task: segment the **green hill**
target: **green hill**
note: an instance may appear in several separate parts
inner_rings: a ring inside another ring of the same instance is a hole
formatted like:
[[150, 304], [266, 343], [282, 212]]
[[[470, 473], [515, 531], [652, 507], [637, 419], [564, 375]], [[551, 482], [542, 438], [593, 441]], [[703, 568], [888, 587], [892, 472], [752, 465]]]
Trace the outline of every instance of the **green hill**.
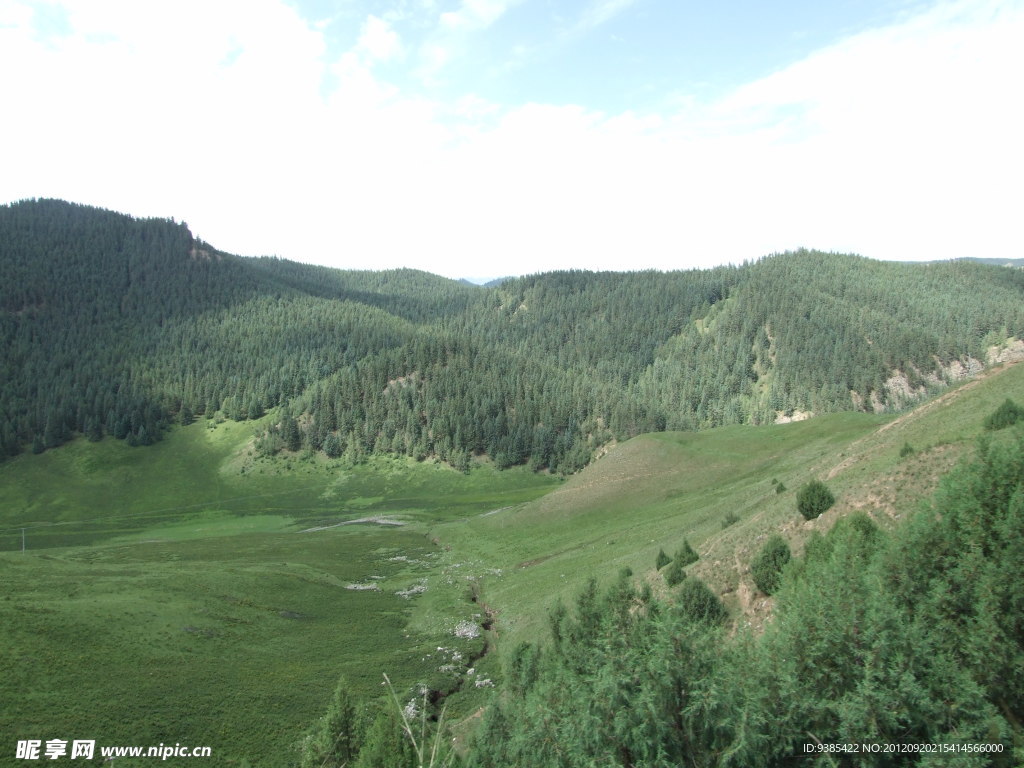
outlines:
[[[470, 740], [469, 765], [791, 765], [798, 760], [818, 765], [1018, 765], [1024, 753], [1020, 721], [1021, 619], [1019, 585], [1024, 573], [1019, 525], [1024, 474], [1024, 435], [1019, 428], [989, 433], [982, 425], [1008, 399], [1024, 399], [1024, 365], [1000, 368], [894, 419], [848, 413], [771, 427], [729, 427], [696, 434], [670, 433], [637, 437], [542, 499], [461, 525], [444, 526], [460, 547], [477, 547], [505, 567], [485, 579], [479, 591], [497, 615], [495, 642], [505, 682], [502, 693], [478, 700], [484, 714]], [[750, 566], [775, 533], [796, 556], [771, 597], [756, 587]], [[811, 479], [825, 480], [838, 502], [824, 514], [809, 521], [798, 515], [794, 491]], [[675, 587], [656, 555], [683, 550], [688, 541], [699, 555]], [[845, 744], [858, 751], [837, 764], [825, 744]]]
[[159, 440], [170, 423], [187, 423], [200, 416], [252, 421], [279, 407], [278, 421], [266, 424], [261, 452], [306, 449], [352, 460], [371, 454], [437, 457], [463, 470], [474, 457], [487, 456], [501, 468], [521, 464], [570, 474], [586, 465], [603, 446], [646, 432], [772, 422], [795, 412], [882, 411], [901, 407], [978, 368], [1024, 331], [1024, 273], [965, 261], [926, 265], [886, 264], [851, 256], [805, 252], [781, 254], [739, 267], [664, 273], [553, 273], [506, 280], [493, 287], [476, 287], [411, 270], [347, 272], [271, 259], [244, 259], [219, 252], [174, 221], [142, 220], [50, 199], [0, 206], [0, 453], [43, 452], [81, 433], [94, 441], [107, 434], [143, 446]]
[[[783, 531], [797, 552], [812, 531], [825, 531], [835, 519], [855, 511], [864, 511], [889, 528], [934, 492], [940, 477], [973, 448], [984, 419], [1007, 397], [1024, 402], [1024, 364], [993, 368], [988, 375], [965, 383], [899, 417], [859, 414], [830, 414], [795, 423], [759, 427], [733, 426], [692, 433], [671, 432], [643, 435], [618, 446], [606, 456], [536, 501], [438, 529], [442, 539], [503, 571], [500, 577], [486, 577], [482, 592], [503, 611], [501, 623], [511, 645], [544, 630], [547, 609], [576, 594], [593, 574], [611, 578], [624, 566], [660, 585], [654, 566], [659, 548], [671, 553], [687, 538], [702, 556], [692, 570], [706, 580], [736, 609], [756, 614], [750, 598], [754, 590], [748, 566], [768, 531]], [[795, 491], [812, 477], [827, 481], [839, 498], [835, 507], [820, 519], [806, 523], [796, 512]], [[908, 444], [914, 452], [900, 456]]]
[[[353, 700], [376, 700], [387, 672], [405, 703], [425, 689], [425, 712], [447, 706], [460, 747], [476, 765], [543, 764], [683, 764], [638, 745], [678, 748], [684, 732], [703, 764], [787, 764], [799, 737], [857, 738], [860, 721], [879, 739], [908, 734], [950, 743], [988, 740], [1019, 751], [1021, 710], [1014, 687], [1020, 608], [1009, 585], [1024, 577], [1016, 553], [1014, 427], [990, 435], [974, 465], [953, 469], [976, 450], [986, 417], [1023, 402], [1024, 272], [979, 263], [885, 264], [851, 256], [800, 251], [735, 267], [670, 273], [551, 272], [478, 288], [415, 271], [351, 272], [220, 253], [180, 225], [46, 200], [0, 207], [0, 541], [0, 716], [16, 740], [89, 732], [108, 744], [187, 742], [211, 745], [222, 765], [296, 765], [302, 741], [327, 707], [340, 676]], [[772, 596], [760, 592], [749, 568], [774, 535], [795, 555]], [[836, 504], [809, 522], [797, 513], [796, 493], [811, 479], [827, 483]], [[393, 715], [370, 713], [352, 731], [401, 741]], [[801, 674], [800, 622], [837, 631], [816, 633]], [[464, 740], [477, 728], [495, 747], [488, 756]], [[944, 669], [958, 688], [945, 705], [937, 680]], [[861, 627], [871, 627], [872, 657], [858, 647]], [[938, 487], [937, 514], [916, 513]], [[565, 755], [540, 754], [536, 744], [565, 744]], [[997, 521], [990, 526], [964, 511], [973, 504]], [[786, 731], [772, 732], [765, 714], [777, 711]], [[648, 712], [637, 722], [615, 713]], [[860, 679], [850, 669], [880, 670]]]
[[[572, 602], [591, 576], [607, 584], [624, 567], [666, 599], [671, 592], [654, 564], [659, 548], [673, 554], [686, 539], [701, 556], [687, 571], [706, 580], [728, 607], [733, 622], [764, 622], [772, 601], [755, 593], [748, 565], [768, 532], [781, 531], [798, 554], [808, 536], [855, 510], [867, 510], [884, 528], [896, 528], [981, 432], [981, 422], [1008, 397], [1024, 402], [1024, 365], [1001, 366], [899, 417], [848, 413], [765, 427], [737, 425], [701, 432], [648, 434], [620, 444], [591, 466], [563, 483], [551, 476], [476, 464], [467, 475], [437, 463], [377, 458], [355, 467], [314, 454], [260, 458], [252, 447], [257, 424], [227, 422], [174, 427], [161, 442], [142, 451], [110, 438], [94, 443], [81, 439], [41, 455], [24, 454], [0, 466], [0, 542], [0, 606], [4, 716], [20, 739], [51, 731], [87, 731], [112, 744], [177, 740], [210, 744], [228, 765], [259, 754], [261, 765], [294, 765], [302, 735], [324, 710], [338, 676], [344, 675], [354, 696], [373, 699], [384, 671], [406, 692], [422, 683], [447, 696], [450, 717], [460, 719], [492, 705], [505, 687], [519, 642], [545, 637], [557, 601]], [[839, 498], [834, 509], [809, 524], [795, 513], [794, 490], [811, 476], [825, 479]], [[474, 640], [453, 637], [459, 622], [492, 627]], [[402, 527], [371, 523], [339, 525], [354, 520], [397, 521]]]

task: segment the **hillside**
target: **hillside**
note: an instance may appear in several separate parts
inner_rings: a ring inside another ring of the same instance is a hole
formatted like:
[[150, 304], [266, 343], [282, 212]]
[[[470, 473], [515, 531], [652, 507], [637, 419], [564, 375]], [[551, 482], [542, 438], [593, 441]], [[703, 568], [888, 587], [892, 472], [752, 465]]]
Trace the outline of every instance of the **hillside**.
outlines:
[[[440, 537], [503, 573], [483, 579], [482, 588], [488, 600], [504, 610], [499, 623], [508, 647], [543, 630], [548, 610], [537, 607], [540, 599], [549, 610], [558, 600], [569, 600], [595, 572], [610, 577], [624, 567], [659, 585], [653, 564], [660, 548], [670, 553], [687, 538], [701, 556], [692, 571], [706, 580], [733, 609], [760, 623], [771, 604], [757, 601], [748, 565], [769, 532], [783, 532], [797, 553], [813, 531], [825, 532], [835, 520], [856, 511], [867, 512], [885, 528], [893, 527], [935, 491], [940, 477], [973, 449], [983, 419], [1007, 397], [1024, 402], [1024, 364], [1008, 364], [952, 389], [897, 418], [859, 413], [831, 414], [804, 421], [763, 427], [733, 426], [698, 432], [671, 432], [643, 435], [624, 443], [550, 493], [530, 503], [438, 529]], [[837, 505], [820, 519], [805, 523], [796, 513], [795, 491], [810, 478], [824, 479], [837, 493]]]
[[[1021, 607], [1017, 588], [1024, 573], [1019, 504], [1024, 474], [1024, 435], [1020, 428], [990, 433], [982, 425], [1007, 399], [1024, 399], [1024, 364], [998, 368], [895, 419], [860, 414], [830, 415], [787, 425], [640, 436], [538, 500], [439, 530], [499, 568], [482, 578], [478, 589], [496, 616], [494, 642], [505, 677], [503, 692], [482, 700], [470, 742], [468, 765], [766, 765], [1018, 765], [1023, 757]], [[807, 521], [797, 513], [796, 490], [813, 478], [827, 481], [838, 502], [822, 516]], [[757, 587], [755, 560], [778, 535], [789, 562], [771, 596]], [[659, 550], [679, 555], [686, 541], [699, 553], [676, 586], [657, 562]], [[822, 744], [856, 744], [856, 752], [837, 762]], [[923, 745], [927, 753], [886, 754], [886, 746]]]
[[481, 466], [468, 476], [436, 463], [376, 457], [355, 468], [322, 457], [259, 459], [252, 454], [253, 423], [196, 424], [171, 428], [165, 439], [143, 451], [109, 437], [93, 443], [82, 439], [38, 455], [25, 453], [0, 465], [0, 718], [10, 739], [57, 738], [57, 734], [87, 734], [102, 744], [212, 744], [216, 765], [293, 766], [303, 734], [324, 710], [338, 676], [345, 675], [354, 697], [376, 698], [384, 671], [401, 687], [424, 683], [443, 691], [454, 685], [453, 670], [441, 672], [431, 655], [442, 645], [470, 656], [479, 651], [479, 640], [453, 638], [452, 629], [461, 621], [472, 621], [474, 607], [463, 599], [462, 586], [443, 584], [452, 555], [424, 534], [430, 525], [529, 500], [559, 484], [555, 478], [515, 468], [504, 472]]
[[142, 446], [159, 440], [171, 423], [188, 423], [197, 417], [254, 420], [277, 408], [257, 447], [264, 455], [309, 450], [354, 463], [371, 454], [437, 457], [462, 470], [482, 456], [503, 467], [520, 464], [569, 474], [585, 466], [603, 447], [645, 432], [768, 423], [808, 412], [885, 411], [904, 406], [977, 369], [1024, 334], [1024, 272], [964, 261], [929, 265], [885, 264], [851, 256], [805, 252], [781, 254], [739, 267], [660, 273], [553, 273], [506, 280], [493, 287], [475, 287], [415, 271], [347, 272], [271, 259], [246, 259], [219, 252], [174, 221], [146, 220], [45, 199], [0, 207], [0, 448], [5, 456], [48, 450], [79, 434], [96, 441], [107, 434]]
[[[897, 530], [955, 462], [971, 453], [983, 419], [1008, 397], [1024, 403], [1024, 365], [1009, 363], [900, 415], [842, 413], [776, 426], [733, 425], [706, 431], [647, 434], [619, 444], [598, 461], [567, 480], [515, 468], [502, 472], [477, 461], [466, 475], [436, 462], [371, 457], [357, 467], [316, 454], [257, 455], [253, 438], [274, 415], [252, 422], [201, 422], [171, 428], [162, 442], [141, 451], [109, 437], [96, 442], [81, 439], [38, 455], [25, 453], [0, 466], [0, 646], [3, 718], [21, 738], [32, 738], [44, 728], [93, 733], [107, 744], [188, 740], [212, 745], [225, 764], [296, 764], [299, 743], [327, 706], [339, 675], [355, 699], [375, 700], [385, 671], [406, 696], [423, 684], [444, 702], [466, 736], [499, 698], [515, 692], [519, 643], [543, 641], [559, 599], [571, 605], [592, 576], [605, 588], [626, 567], [661, 600], [673, 597], [654, 561], [660, 548], [672, 554], [687, 539], [701, 556], [686, 578], [705, 580], [728, 607], [731, 627], [760, 626], [774, 613], [774, 600], [756, 592], [748, 565], [770, 532], [782, 532], [798, 554], [808, 538], [858, 510], [868, 511], [883, 529]], [[795, 512], [794, 492], [810, 477], [825, 479], [839, 498], [835, 507], [818, 520], [804, 522]], [[478, 627], [478, 638], [453, 637], [453, 627]]]

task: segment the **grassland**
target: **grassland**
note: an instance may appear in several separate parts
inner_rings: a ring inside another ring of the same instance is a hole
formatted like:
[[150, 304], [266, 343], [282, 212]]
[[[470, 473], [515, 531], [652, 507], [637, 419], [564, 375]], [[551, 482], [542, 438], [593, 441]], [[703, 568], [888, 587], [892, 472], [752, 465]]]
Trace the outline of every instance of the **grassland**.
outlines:
[[[467, 476], [438, 465], [383, 461], [353, 468], [299, 457], [259, 462], [248, 454], [249, 425], [201, 423], [177, 430], [156, 446], [137, 450], [110, 439], [93, 445], [82, 440], [38, 456], [25, 455], [0, 466], [0, 547], [0, 706], [0, 719], [9, 738], [95, 738], [101, 744], [179, 743], [212, 746], [218, 765], [289, 765], [303, 731], [322, 713], [340, 674], [360, 696], [377, 696], [385, 670], [400, 687], [422, 682], [445, 688], [457, 682], [438, 671], [456, 650], [470, 659], [482, 642], [452, 637], [458, 620], [472, 620], [474, 607], [464, 599], [465, 585], [451, 575], [454, 556], [427, 537], [426, 526], [532, 498], [559, 482], [550, 477], [478, 467]], [[366, 518], [385, 518], [405, 525], [339, 524]]]
[[[653, 563], [660, 548], [671, 554], [686, 538], [702, 555], [690, 570], [708, 580], [740, 620], [764, 621], [772, 605], [751, 586], [747, 564], [768, 533], [781, 530], [798, 550], [806, 536], [857, 508], [892, 526], [932, 491], [938, 476], [972, 448], [984, 417], [1008, 397], [1024, 403], [1024, 365], [999, 367], [899, 417], [839, 413], [787, 425], [645, 435], [617, 446], [603, 459], [566, 481], [516, 470], [498, 472], [483, 464], [465, 475], [431, 463], [377, 460], [357, 468], [301, 455], [258, 461], [248, 449], [253, 425], [199, 423], [176, 430], [158, 445], [136, 450], [116, 441], [77, 442], [37, 456], [24, 455], [0, 467], [0, 718], [12, 738], [86, 737], [112, 744], [177, 742], [211, 745], [220, 765], [288, 765], [303, 730], [322, 713], [338, 675], [346, 675], [357, 693], [376, 696], [383, 670], [405, 687], [421, 682], [458, 693], [449, 700], [454, 719], [466, 718], [488, 702], [495, 689], [474, 682], [500, 677], [503, 652], [546, 631], [546, 613], [558, 599], [570, 599], [590, 576], [610, 577], [627, 566], [658, 590], [666, 589]], [[795, 513], [795, 491], [811, 477], [827, 481], [839, 501], [819, 520], [806, 522]], [[499, 652], [480, 658], [485, 641], [454, 638], [452, 629], [460, 619], [483, 623], [488, 612], [498, 619], [486, 642]], [[366, 518], [403, 522], [402, 526], [352, 522]]]
[[[755, 428], [735, 426], [694, 433], [661, 433], [641, 436], [622, 444], [601, 460], [539, 499], [497, 513], [442, 525], [438, 535], [455, 549], [501, 572], [482, 579], [483, 599], [499, 611], [500, 649], [544, 634], [547, 613], [557, 600], [570, 600], [590, 577], [610, 578], [627, 566], [657, 589], [666, 588], [653, 563], [660, 548], [670, 555], [687, 539], [702, 557], [690, 570], [710, 582], [734, 613], [754, 622], [764, 620], [771, 601], [756, 595], [749, 574], [749, 562], [770, 532], [781, 531], [797, 551], [812, 530], [825, 530], [840, 516], [858, 508], [891, 526], [931, 494], [941, 474], [972, 450], [986, 416], [1008, 397], [1024, 403], [1024, 365], [1007, 365], [961, 385], [903, 415], [831, 414], [800, 422]], [[818, 520], [807, 522], [796, 513], [795, 491], [812, 477], [826, 481], [838, 498], [836, 506]]]

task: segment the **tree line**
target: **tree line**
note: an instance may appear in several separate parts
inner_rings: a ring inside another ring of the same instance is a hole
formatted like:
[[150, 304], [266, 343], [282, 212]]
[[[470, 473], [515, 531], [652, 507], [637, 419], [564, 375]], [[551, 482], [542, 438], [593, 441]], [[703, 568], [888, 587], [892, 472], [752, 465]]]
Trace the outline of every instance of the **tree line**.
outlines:
[[897, 406], [885, 383], [895, 369], [906, 373], [912, 386], [939, 386], [938, 365], [968, 358], [983, 359], [986, 345], [1024, 335], [1024, 272], [974, 263], [896, 264], [808, 251], [779, 254], [739, 266], [672, 272], [599, 273], [568, 271], [514, 278], [486, 289], [411, 270], [342, 271], [271, 258], [245, 259], [223, 253], [193, 236], [184, 223], [127, 216], [52, 200], [34, 200], [0, 207], [0, 455], [47, 450], [79, 434], [96, 441], [108, 435], [140, 445], [158, 440], [170, 425], [200, 418], [256, 419], [275, 411], [259, 442], [262, 451], [305, 450], [352, 459], [374, 453], [432, 456], [464, 469], [483, 455], [497, 463], [571, 472], [586, 464], [602, 445], [648, 431], [772, 421], [778, 413]]

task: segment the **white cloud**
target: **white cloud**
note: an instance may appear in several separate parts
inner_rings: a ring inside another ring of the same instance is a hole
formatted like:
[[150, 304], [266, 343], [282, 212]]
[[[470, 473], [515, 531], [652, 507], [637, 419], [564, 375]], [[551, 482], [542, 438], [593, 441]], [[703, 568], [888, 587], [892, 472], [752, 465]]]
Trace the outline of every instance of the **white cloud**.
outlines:
[[748, 258], [802, 245], [904, 259], [976, 255], [1024, 256], [1018, 221], [1024, 123], [1016, 79], [1024, 67], [1024, 11], [1012, 3], [946, 2], [893, 27], [862, 33], [707, 105], [695, 102], [666, 115], [605, 114], [577, 105], [502, 106], [470, 93], [450, 105], [414, 96], [377, 78], [372, 64], [401, 56], [401, 42], [384, 19], [369, 16], [355, 49], [329, 62], [323, 33], [276, 0], [210, 4], [192, 0], [154, 17], [155, 3], [101, 2], [68, 5], [72, 34], [40, 41], [23, 4], [2, 0], [7, 26], [0, 26], [0, 68], [23, 75], [0, 80], [5, 113], [0, 138], [9, 149], [0, 183], [0, 200], [51, 195], [143, 215], [176, 216], [220, 248], [246, 254], [268, 253], [348, 267], [414, 266], [453, 276], [528, 272], [561, 267], [672, 268]]
[[593, 0], [583, 13], [577, 25], [577, 30], [582, 31], [592, 29], [607, 22], [628, 8], [636, 4], [637, 0]]
[[440, 13], [436, 29], [420, 44], [418, 52], [418, 62], [414, 73], [421, 83], [430, 86], [438, 85], [441, 73], [462, 55], [471, 36], [492, 26], [513, 7], [524, 0], [462, 0], [458, 10]]
[[946, 2], [897, 26], [863, 33], [738, 91], [715, 106], [701, 133], [729, 136], [730, 146], [750, 148], [746, 178], [798, 202], [799, 212], [778, 206], [775, 228], [796, 232], [801, 225], [811, 241], [828, 247], [852, 248], [882, 258], [972, 255], [1022, 249], [1020, 237], [1008, 237], [1007, 201], [1024, 167], [1024, 156], [1015, 137], [1024, 134], [1024, 109], [1014, 96], [1016, 72], [1024, 71], [1024, 55], [1017, 41], [1024, 38], [1024, 12], [1008, 3]]
[[417, 77], [428, 84], [434, 82], [437, 73], [445, 67], [454, 57], [452, 45], [434, 40], [422, 44], [419, 49], [419, 65], [416, 70]]
[[373, 60], [384, 62], [401, 57], [404, 52], [400, 37], [389, 22], [370, 14], [363, 25], [357, 45], [357, 49], [363, 52]]
[[521, 0], [463, 0], [459, 10], [441, 14], [440, 22], [443, 28], [458, 31], [472, 31], [486, 28], [490, 26]]

